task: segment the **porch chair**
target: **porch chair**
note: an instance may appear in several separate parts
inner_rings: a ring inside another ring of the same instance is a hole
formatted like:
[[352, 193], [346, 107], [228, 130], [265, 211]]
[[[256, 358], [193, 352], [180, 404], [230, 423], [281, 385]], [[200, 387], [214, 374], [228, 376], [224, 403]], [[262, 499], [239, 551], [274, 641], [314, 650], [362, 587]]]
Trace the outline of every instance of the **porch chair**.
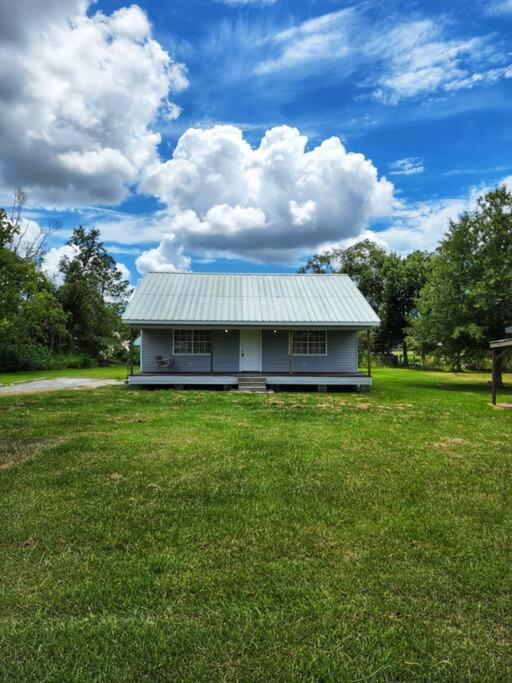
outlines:
[[166, 367], [170, 368], [174, 367], [175, 363], [175, 361], [173, 357], [165, 358], [163, 356], [159, 355], [155, 357], [156, 364], [157, 362], [158, 367]]

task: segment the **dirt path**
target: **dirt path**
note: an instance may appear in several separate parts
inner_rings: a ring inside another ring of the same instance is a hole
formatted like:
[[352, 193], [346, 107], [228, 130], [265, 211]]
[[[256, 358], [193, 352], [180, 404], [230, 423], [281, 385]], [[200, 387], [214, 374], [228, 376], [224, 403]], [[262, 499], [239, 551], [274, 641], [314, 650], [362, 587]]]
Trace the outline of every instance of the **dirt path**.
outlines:
[[92, 389], [105, 386], [120, 384], [120, 380], [94, 378], [80, 377], [61, 377], [53, 379], [44, 379], [22, 382], [15, 384], [0, 386], [0, 396], [5, 395], [32, 393], [51, 391], [66, 389], [79, 389], [83, 388]]

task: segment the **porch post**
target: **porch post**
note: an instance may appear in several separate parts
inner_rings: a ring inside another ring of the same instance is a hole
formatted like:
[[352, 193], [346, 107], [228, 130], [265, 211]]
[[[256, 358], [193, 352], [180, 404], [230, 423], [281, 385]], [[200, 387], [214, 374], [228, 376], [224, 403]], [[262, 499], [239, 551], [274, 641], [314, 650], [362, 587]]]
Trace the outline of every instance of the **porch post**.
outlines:
[[129, 376], [133, 376], [134, 364], [134, 341], [131, 337], [129, 343], [129, 361], [128, 365], [129, 369]]
[[497, 356], [496, 349], [492, 348], [492, 373], [491, 382], [492, 404], [496, 406], [496, 387], [497, 381], [496, 383], [497, 375]]
[[371, 368], [372, 370], [371, 361], [371, 332], [372, 331], [368, 330], [367, 335], [367, 348], [368, 370], [368, 376], [371, 377]]
[[292, 372], [292, 332], [290, 329], [288, 332], [288, 363], [289, 373], [291, 376]]
[[213, 375], [213, 339], [212, 330], [210, 330], [210, 374]]

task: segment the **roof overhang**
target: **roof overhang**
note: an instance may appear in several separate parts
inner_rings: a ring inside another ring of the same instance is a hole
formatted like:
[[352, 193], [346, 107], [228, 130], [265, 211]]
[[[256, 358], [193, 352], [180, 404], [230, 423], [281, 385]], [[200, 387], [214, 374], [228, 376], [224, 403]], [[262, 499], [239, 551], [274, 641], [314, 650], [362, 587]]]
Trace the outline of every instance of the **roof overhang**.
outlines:
[[490, 348], [492, 349], [499, 348], [512, 347], [512, 338], [508, 338], [508, 339], [497, 340], [490, 342]]
[[351, 322], [327, 322], [307, 321], [290, 323], [276, 322], [251, 322], [217, 321], [213, 322], [203, 321], [167, 321], [145, 320], [133, 320], [123, 319], [123, 323], [133, 328], [152, 328], [156, 329], [175, 328], [197, 328], [220, 329], [230, 328], [231, 329], [249, 328], [266, 329], [279, 329], [283, 330], [292, 329], [326, 328], [339, 329], [361, 330], [378, 327], [381, 321], [373, 321], [353, 323]]

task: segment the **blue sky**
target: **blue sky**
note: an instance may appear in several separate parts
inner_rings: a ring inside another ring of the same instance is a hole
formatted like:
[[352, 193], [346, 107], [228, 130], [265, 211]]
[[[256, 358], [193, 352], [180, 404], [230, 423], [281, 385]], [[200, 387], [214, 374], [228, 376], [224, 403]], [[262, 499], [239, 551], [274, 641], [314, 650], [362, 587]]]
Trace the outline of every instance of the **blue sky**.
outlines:
[[[368, 236], [398, 251], [434, 247], [449, 219], [470, 206], [479, 191], [511, 177], [512, 1], [464, 2], [339, 2], [335, 0], [247, 2], [204, 0], [140, 1], [136, 7], [117, 1], [49, 0], [43, 17], [35, 0], [26, 0], [31, 12], [19, 17], [0, 0], [0, 24], [10, 23], [9, 50], [3, 55], [4, 84], [0, 141], [5, 152], [0, 162], [1, 197], [5, 199], [16, 185], [26, 188], [31, 199], [30, 215], [36, 228], [58, 217], [62, 227], [54, 237], [47, 267], [52, 272], [71, 227], [79, 222], [98, 225], [114, 256], [129, 269], [133, 283], [148, 269], [168, 269], [268, 271], [291, 270], [318, 249]], [[25, 76], [18, 87], [9, 86], [12, 73]]]

